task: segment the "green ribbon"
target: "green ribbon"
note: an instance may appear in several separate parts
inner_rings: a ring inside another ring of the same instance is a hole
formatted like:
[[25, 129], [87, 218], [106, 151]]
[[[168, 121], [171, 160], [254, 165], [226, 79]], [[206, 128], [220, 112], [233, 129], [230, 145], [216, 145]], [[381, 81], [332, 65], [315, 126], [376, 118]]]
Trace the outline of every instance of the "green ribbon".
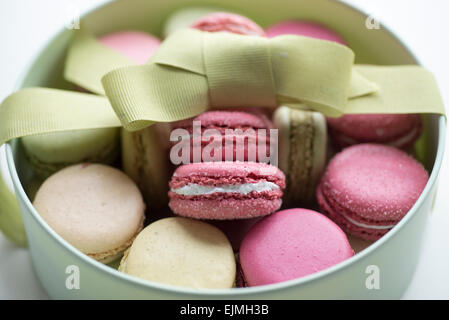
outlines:
[[169, 122], [193, 117], [211, 108], [256, 106], [274, 108], [282, 104], [293, 108], [317, 110], [331, 117], [347, 113], [431, 113], [444, 114], [444, 109], [437, 85], [431, 73], [418, 66], [353, 66], [354, 54], [349, 48], [335, 43], [310, 38], [289, 35], [272, 38], [245, 36], [222, 32], [210, 33], [189, 29], [177, 31], [164, 42], [147, 64], [137, 66], [123, 56], [99, 43], [91, 34], [82, 29], [76, 31], [68, 53], [64, 75], [66, 79], [98, 95], [44, 88], [24, 88], [5, 99], [0, 108], [0, 144], [22, 136], [60, 131], [122, 126], [130, 130], [138, 130], [157, 122]]
[[1, 171], [0, 173], [0, 229], [4, 234], [5, 236], [18, 245], [22, 246], [26, 246], [27, 242], [25, 230], [17, 200], [15, 196], [9, 189], [3, 179]]

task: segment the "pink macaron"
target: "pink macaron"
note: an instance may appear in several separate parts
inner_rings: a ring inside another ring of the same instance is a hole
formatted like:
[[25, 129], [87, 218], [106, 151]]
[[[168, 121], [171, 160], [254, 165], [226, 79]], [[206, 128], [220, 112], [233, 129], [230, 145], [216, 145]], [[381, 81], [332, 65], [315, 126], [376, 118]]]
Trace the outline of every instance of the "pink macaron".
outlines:
[[184, 152], [190, 152], [190, 162], [239, 161], [256, 161], [267, 162], [259, 157], [259, 152], [265, 157], [270, 155], [270, 131], [273, 127], [272, 122], [262, 113], [253, 113], [238, 111], [208, 111], [192, 119], [184, 120], [172, 124], [173, 130], [179, 129], [183, 129], [189, 134], [190, 144], [190, 151], [185, 149], [184, 142], [174, 141], [171, 144], [171, 152], [178, 156], [186, 156], [181, 154]]
[[99, 42], [111, 49], [112, 49], [122, 54], [137, 64], [142, 64], [146, 63], [158, 48], [161, 42], [160, 39], [150, 34], [138, 31], [123, 31], [105, 35], [99, 38]]
[[419, 137], [422, 131], [422, 120], [420, 115], [416, 114], [348, 114], [338, 118], [327, 118], [328, 125], [331, 136], [338, 146], [343, 147], [361, 143], [378, 143], [385, 144], [399, 148], [406, 149], [411, 146]]
[[271, 26], [266, 30], [267, 37], [272, 37], [289, 34], [310, 37], [325, 40], [336, 42], [341, 44], [346, 45], [346, 41], [339, 34], [325, 26], [316, 22], [295, 20], [290, 20], [288, 21], [281, 22]]
[[204, 31], [211, 32], [215, 32], [224, 31], [244, 35], [265, 36], [265, 31], [257, 24], [251, 20], [243, 16], [231, 13], [225, 12], [217, 12], [205, 16], [196, 21], [191, 27]]
[[412, 207], [422, 192], [428, 180], [428, 173], [420, 163], [406, 153], [393, 147], [377, 144], [359, 144], [345, 149], [336, 155], [330, 162], [321, 180], [316, 193], [321, 210], [337, 223], [344, 230], [350, 234], [366, 240], [377, 240], [394, 227]]
[[170, 188], [169, 195], [170, 199], [169, 206], [176, 215], [200, 219], [207, 219], [226, 220], [254, 218], [270, 214], [279, 209], [282, 203], [283, 190], [285, 186], [285, 176], [277, 167], [263, 163], [249, 162], [203, 162], [183, 165], [177, 168], [169, 184]]
[[240, 249], [239, 258], [244, 278], [244, 283], [248, 286], [257, 286], [281, 282], [306, 276], [333, 266], [351, 257], [354, 253], [344, 232], [332, 221], [320, 213], [311, 210], [295, 208], [277, 212], [259, 221], [248, 233], [243, 240]]

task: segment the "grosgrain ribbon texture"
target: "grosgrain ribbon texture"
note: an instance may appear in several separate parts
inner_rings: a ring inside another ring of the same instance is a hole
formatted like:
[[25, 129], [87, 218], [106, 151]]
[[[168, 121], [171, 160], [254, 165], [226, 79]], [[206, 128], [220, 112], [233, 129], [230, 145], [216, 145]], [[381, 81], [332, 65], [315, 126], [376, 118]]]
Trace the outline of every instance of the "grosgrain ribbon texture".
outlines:
[[67, 80], [96, 94], [89, 94], [46, 88], [24, 88], [5, 99], [0, 108], [0, 144], [22, 136], [60, 131], [122, 126], [130, 130], [138, 130], [157, 122], [170, 122], [193, 117], [211, 108], [258, 106], [272, 108], [282, 105], [300, 109], [312, 109], [330, 116], [336, 116], [347, 113], [429, 113], [444, 114], [444, 108], [435, 80], [430, 72], [418, 66], [371, 66], [353, 65], [354, 54], [349, 48], [332, 42], [290, 35], [276, 37], [271, 39], [220, 32], [210, 33], [192, 29], [181, 30], [166, 39], [147, 64], [138, 67], [124, 57], [99, 43], [93, 36], [83, 28], [74, 32], [74, 37], [68, 52], [64, 76]]

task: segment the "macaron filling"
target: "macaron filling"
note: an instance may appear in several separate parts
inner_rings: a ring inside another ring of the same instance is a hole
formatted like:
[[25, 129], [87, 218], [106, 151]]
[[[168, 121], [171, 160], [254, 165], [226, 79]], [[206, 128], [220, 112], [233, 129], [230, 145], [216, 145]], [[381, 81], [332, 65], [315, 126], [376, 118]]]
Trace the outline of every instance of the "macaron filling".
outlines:
[[281, 189], [278, 185], [272, 182], [266, 181], [261, 181], [254, 183], [247, 183], [236, 185], [231, 185], [211, 186], [196, 184], [194, 183], [183, 186], [183, 187], [171, 189], [171, 191], [177, 194], [186, 196], [190, 196], [207, 195], [217, 193], [235, 193], [247, 195], [253, 192], [259, 193], [262, 192], [268, 192]]
[[340, 213], [340, 215], [353, 224], [359, 227], [370, 229], [381, 230], [387, 230], [392, 228], [396, 225], [370, 225], [363, 223], [358, 222], [350, 218], [346, 215], [342, 213]]

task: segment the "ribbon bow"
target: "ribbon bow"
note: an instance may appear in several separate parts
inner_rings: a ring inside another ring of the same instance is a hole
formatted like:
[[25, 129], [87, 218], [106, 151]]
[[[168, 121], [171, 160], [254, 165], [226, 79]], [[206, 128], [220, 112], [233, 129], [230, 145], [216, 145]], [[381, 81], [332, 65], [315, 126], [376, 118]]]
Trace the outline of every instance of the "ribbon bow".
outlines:
[[99, 95], [94, 95], [54, 89], [36, 88], [23, 89], [7, 98], [0, 107], [0, 144], [22, 136], [60, 131], [123, 126], [130, 130], [138, 130], [157, 122], [171, 122], [195, 116], [211, 108], [258, 106], [272, 108], [283, 105], [295, 108], [317, 110], [331, 117], [347, 113], [431, 113], [444, 114], [444, 109], [437, 85], [431, 73], [418, 66], [381, 66], [353, 65], [355, 55], [349, 48], [332, 42], [290, 35], [269, 39], [221, 32], [209, 33], [186, 28], [175, 33], [165, 41], [146, 65], [138, 66], [119, 54], [101, 45], [93, 36], [82, 30], [76, 32], [66, 60], [65, 79]]

